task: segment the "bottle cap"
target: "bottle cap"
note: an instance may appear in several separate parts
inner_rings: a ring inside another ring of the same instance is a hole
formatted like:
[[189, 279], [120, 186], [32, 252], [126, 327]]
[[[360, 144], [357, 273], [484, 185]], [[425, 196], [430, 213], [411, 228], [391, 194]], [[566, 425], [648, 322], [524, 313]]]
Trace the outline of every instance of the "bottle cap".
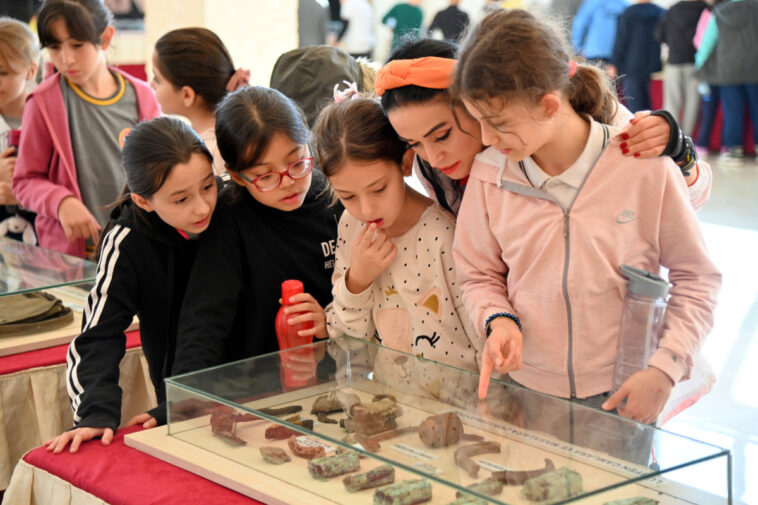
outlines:
[[666, 296], [669, 289], [669, 285], [668, 281], [655, 274], [627, 265], [622, 265], [620, 269], [622, 273], [629, 281], [627, 285], [628, 290], [636, 294], [653, 298], [662, 298]]
[[8, 133], [8, 143], [11, 147], [12, 146], [18, 147], [20, 142], [21, 129], [16, 129], [14, 130], [10, 130]]
[[302, 282], [298, 280], [287, 280], [282, 283], [282, 304], [289, 304], [289, 298], [294, 295], [304, 292], [304, 286]]

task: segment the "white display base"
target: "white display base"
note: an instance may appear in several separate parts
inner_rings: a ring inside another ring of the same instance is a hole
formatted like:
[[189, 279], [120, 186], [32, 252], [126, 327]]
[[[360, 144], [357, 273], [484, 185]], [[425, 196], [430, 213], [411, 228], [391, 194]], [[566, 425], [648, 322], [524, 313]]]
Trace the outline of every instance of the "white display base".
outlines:
[[[311, 478], [307, 470], [307, 461], [292, 455], [285, 441], [265, 440], [264, 431], [271, 423], [266, 420], [238, 423], [235, 434], [246, 441], [248, 445], [237, 445], [212, 435], [208, 416], [172, 424], [170, 437], [166, 426], [126, 435], [125, 444], [267, 504], [304, 503], [311, 505], [331, 503], [350, 504], [372, 504], [373, 489], [348, 494], [340, 477], [321, 482]], [[627, 463], [626, 469], [604, 465], [601, 461], [614, 462], [610, 456], [583, 451], [581, 456], [569, 455], [548, 435], [537, 433], [538, 438], [549, 442], [543, 446], [538, 440], [521, 438], [508, 429], [491, 429], [483, 424], [477, 426], [462, 415], [466, 434], [476, 434], [501, 443], [501, 453], [476, 456], [476, 460], [483, 464], [475, 480], [454, 464], [453, 456], [457, 446], [434, 449], [426, 448], [414, 433], [381, 442], [380, 456], [405, 467], [436, 471], [439, 479], [466, 485], [489, 478], [490, 472], [483, 466], [489, 463], [515, 469], [531, 469], [543, 466], [545, 457], [552, 459], [556, 467], [568, 466], [582, 475], [585, 490], [599, 489], [632, 478], [628, 471], [634, 466]], [[645, 496], [659, 501], [661, 505], [710, 504], [723, 503], [723, 500], [676, 483], [660, 476], [644, 482], [626, 485], [611, 492], [585, 498], [576, 503], [599, 505], [615, 499]], [[398, 398], [404, 413], [397, 421], [400, 427], [417, 425], [432, 412], [439, 412], [440, 403], [423, 399], [410, 405]], [[293, 404], [303, 405], [301, 416], [311, 418], [310, 407], [317, 395], [326, 393], [329, 384], [313, 387], [314, 395], [303, 399], [303, 391], [297, 391], [300, 399], [292, 401], [290, 392], [277, 397], [277, 407]], [[282, 447], [293, 460], [280, 466], [264, 462], [258, 451], [261, 446]], [[432, 482], [434, 504], [446, 504], [455, 500], [455, 489], [441, 482]], [[521, 495], [521, 486], [507, 486], [495, 499], [514, 505], [532, 504]], [[318, 423], [313, 430], [336, 441], [346, 434], [338, 425]], [[422, 478], [417, 474], [396, 466], [396, 481]], [[376, 468], [384, 462], [371, 458], [362, 458], [360, 473]], [[370, 402], [369, 387], [344, 388], [340, 391], [355, 393]], [[272, 398], [246, 404], [253, 408], [258, 404], [272, 405]], [[340, 418], [345, 414], [334, 414], [332, 418]]]

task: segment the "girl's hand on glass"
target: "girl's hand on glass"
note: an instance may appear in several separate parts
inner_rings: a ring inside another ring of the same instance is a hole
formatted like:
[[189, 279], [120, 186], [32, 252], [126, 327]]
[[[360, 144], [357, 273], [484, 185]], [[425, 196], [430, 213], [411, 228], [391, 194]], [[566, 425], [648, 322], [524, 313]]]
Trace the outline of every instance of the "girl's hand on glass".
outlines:
[[622, 140], [620, 146], [624, 155], [642, 158], [654, 158], [662, 155], [670, 137], [670, 127], [667, 121], [661, 116], [651, 116], [651, 111], [638, 111], [630, 121], [630, 125], [621, 132]]
[[77, 452], [81, 443], [97, 437], [101, 437], [101, 444], [107, 446], [111, 444], [114, 434], [113, 430], [109, 428], [80, 427], [63, 433], [45, 443], [46, 449], [56, 454], [60, 454], [70, 441], [70, 447], [69, 452], [73, 454]]
[[514, 370], [519, 370], [523, 365], [523, 336], [516, 323], [508, 318], [499, 317], [490, 322], [491, 333], [487, 339], [483, 350], [479, 384], [479, 398], [485, 400], [487, 393], [493, 369], [499, 373], [506, 374]]
[[365, 291], [372, 283], [391, 263], [397, 255], [397, 248], [389, 237], [372, 222], [361, 232], [352, 247], [351, 262], [346, 279], [346, 284], [349, 291], [355, 294]]
[[328, 338], [326, 326], [326, 317], [323, 309], [314, 297], [308, 293], [299, 293], [290, 297], [289, 303], [294, 304], [284, 307], [284, 314], [298, 313], [296, 315], [287, 319], [288, 324], [293, 325], [309, 322], [313, 322], [313, 328], [298, 331], [298, 335], [303, 337], [308, 336], [313, 336], [318, 339], [324, 339]]
[[78, 198], [70, 196], [63, 199], [58, 209], [58, 218], [69, 241], [74, 241], [78, 239], [84, 239], [91, 238], [95, 244], [98, 240], [100, 227], [95, 218]]
[[616, 408], [619, 415], [644, 423], [654, 423], [662, 411], [671, 394], [674, 385], [672, 380], [660, 369], [653, 367], [649, 367], [635, 373], [622, 384], [619, 390], [603, 403], [602, 408], [608, 411]]
[[148, 413], [143, 413], [135, 416], [127, 423], [125, 427], [129, 427], [141, 424], [144, 429], [148, 429], [157, 426], [157, 420], [153, 416]]

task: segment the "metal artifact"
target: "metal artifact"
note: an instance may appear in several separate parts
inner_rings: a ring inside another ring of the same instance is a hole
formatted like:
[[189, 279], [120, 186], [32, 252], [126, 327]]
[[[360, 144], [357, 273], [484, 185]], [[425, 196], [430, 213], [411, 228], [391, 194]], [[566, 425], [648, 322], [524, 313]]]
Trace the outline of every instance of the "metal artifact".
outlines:
[[348, 452], [332, 456], [313, 459], [307, 463], [308, 470], [311, 476], [318, 480], [328, 480], [334, 477], [348, 473], [354, 472], [360, 470], [360, 462], [358, 456], [354, 453]]
[[269, 440], [282, 440], [287, 439], [293, 436], [298, 436], [301, 434], [295, 431], [288, 427], [280, 425], [272, 425], [267, 427], [264, 433], [265, 438]]
[[394, 482], [395, 476], [395, 471], [393, 467], [389, 465], [382, 465], [364, 473], [355, 475], [347, 476], [343, 479], [343, 483], [347, 491], [354, 492], [365, 489], [373, 488], [390, 484]]
[[419, 439], [426, 445], [433, 448], [446, 447], [458, 443], [463, 435], [463, 425], [459, 416], [452, 412], [448, 412], [442, 414], [431, 416], [422, 422], [418, 428]]
[[236, 427], [238, 422], [253, 421], [261, 418], [251, 414], [240, 414], [230, 407], [222, 405], [214, 408], [211, 413], [210, 422], [213, 435], [218, 436], [239, 445], [245, 445], [248, 443], [236, 435]]
[[580, 474], [571, 470], [567, 467], [562, 467], [543, 475], [527, 480], [523, 486], [521, 492], [522, 495], [531, 501], [555, 501], [569, 498], [582, 492], [582, 478]]
[[295, 414], [299, 412], [303, 409], [301, 405], [295, 405], [291, 406], [277, 408], [269, 408], [255, 409], [262, 413], [273, 416], [277, 416], [291, 414]]
[[303, 418], [302, 419], [300, 415], [297, 415], [284, 419], [288, 422], [307, 429], [313, 431], [313, 420], [309, 419]]
[[462, 468], [473, 478], [477, 478], [480, 465], [471, 458], [474, 456], [490, 453], [500, 453], [500, 443], [493, 441], [486, 441], [462, 446], [455, 450], [455, 463]]
[[359, 403], [352, 406], [348, 412], [348, 419], [345, 419], [344, 426], [348, 432], [353, 432], [360, 433], [364, 435], [372, 435], [397, 428], [396, 418], [402, 414], [402, 411], [395, 401], [389, 398], [381, 398], [383, 399], [366, 404]]
[[432, 499], [432, 490], [431, 483], [424, 478], [419, 480], [408, 480], [378, 488], [374, 494], [373, 501], [374, 505], [412, 505], [425, 502]]
[[526, 471], [520, 471], [510, 470], [493, 472], [491, 477], [498, 480], [505, 485], [522, 485], [531, 478], [538, 477], [549, 472], [554, 470], [555, 466], [551, 459], [545, 458], [545, 468]]

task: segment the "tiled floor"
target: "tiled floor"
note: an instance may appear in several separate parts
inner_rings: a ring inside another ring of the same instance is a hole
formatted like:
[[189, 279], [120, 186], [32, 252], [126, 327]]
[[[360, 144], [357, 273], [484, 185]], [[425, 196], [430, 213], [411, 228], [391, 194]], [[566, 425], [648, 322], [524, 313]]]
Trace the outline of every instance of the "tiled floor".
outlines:
[[[723, 273], [723, 284], [719, 299], [714, 328], [704, 346], [703, 352], [716, 374], [718, 379], [711, 392], [692, 407], [677, 416], [663, 427], [668, 430], [730, 449], [733, 455], [733, 490], [735, 503], [758, 504], [758, 164], [749, 157], [742, 165], [735, 167], [721, 167], [715, 157], [711, 159], [714, 169], [714, 181], [711, 199], [700, 212], [703, 232], [713, 260]], [[680, 472], [682, 480], [719, 495], [724, 495], [723, 479], [695, 472]]]

